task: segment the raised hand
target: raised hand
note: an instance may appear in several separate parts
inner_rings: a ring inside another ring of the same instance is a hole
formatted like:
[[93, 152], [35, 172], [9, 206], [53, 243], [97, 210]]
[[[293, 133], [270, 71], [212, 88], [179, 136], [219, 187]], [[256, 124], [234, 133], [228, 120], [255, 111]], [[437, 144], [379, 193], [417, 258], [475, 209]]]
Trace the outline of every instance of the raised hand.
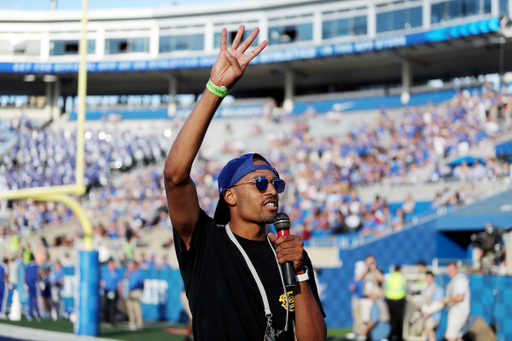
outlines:
[[212, 68], [210, 78], [211, 82], [217, 86], [223, 86], [230, 90], [242, 75], [250, 61], [256, 57], [267, 45], [266, 39], [249, 53], [244, 55], [245, 51], [250, 47], [252, 43], [256, 38], [259, 32], [258, 28], [254, 29], [249, 37], [245, 41], [241, 43], [245, 27], [241, 25], [234, 40], [230, 49], [227, 49], [227, 31], [224, 27], [222, 31], [220, 51], [219, 55]]

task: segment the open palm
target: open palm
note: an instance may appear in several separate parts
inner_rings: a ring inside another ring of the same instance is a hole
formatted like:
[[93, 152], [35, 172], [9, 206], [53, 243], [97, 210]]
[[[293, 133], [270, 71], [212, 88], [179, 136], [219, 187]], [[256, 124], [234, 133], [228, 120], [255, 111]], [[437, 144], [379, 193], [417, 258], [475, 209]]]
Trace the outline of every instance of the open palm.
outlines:
[[250, 61], [256, 57], [267, 45], [267, 40], [264, 41], [247, 55], [244, 55], [245, 51], [249, 48], [259, 33], [259, 29], [255, 28], [249, 37], [245, 41], [241, 43], [245, 27], [241, 25], [234, 40], [230, 49], [227, 49], [227, 31], [224, 27], [222, 31], [220, 52], [219, 56], [213, 66], [210, 77], [211, 82], [217, 86], [224, 86], [230, 90], [242, 75]]

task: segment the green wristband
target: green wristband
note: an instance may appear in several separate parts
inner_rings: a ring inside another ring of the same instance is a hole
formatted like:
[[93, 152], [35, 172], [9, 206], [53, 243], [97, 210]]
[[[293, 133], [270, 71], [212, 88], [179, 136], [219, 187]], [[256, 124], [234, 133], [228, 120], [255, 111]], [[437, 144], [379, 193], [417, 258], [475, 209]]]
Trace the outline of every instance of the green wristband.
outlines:
[[219, 87], [215, 85], [209, 80], [207, 84], [206, 83], [206, 87], [210, 92], [219, 97], [222, 98], [226, 97], [230, 92], [231, 91], [224, 87]]

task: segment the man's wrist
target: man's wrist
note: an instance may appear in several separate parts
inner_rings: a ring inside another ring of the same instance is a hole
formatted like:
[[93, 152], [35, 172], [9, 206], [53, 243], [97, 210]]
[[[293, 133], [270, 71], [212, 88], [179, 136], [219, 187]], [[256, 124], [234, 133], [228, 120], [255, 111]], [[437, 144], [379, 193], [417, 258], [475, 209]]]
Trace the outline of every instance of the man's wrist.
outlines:
[[230, 92], [226, 87], [222, 86], [218, 86], [214, 84], [210, 79], [206, 85], [206, 88], [213, 94], [221, 98], [223, 98], [227, 96]]

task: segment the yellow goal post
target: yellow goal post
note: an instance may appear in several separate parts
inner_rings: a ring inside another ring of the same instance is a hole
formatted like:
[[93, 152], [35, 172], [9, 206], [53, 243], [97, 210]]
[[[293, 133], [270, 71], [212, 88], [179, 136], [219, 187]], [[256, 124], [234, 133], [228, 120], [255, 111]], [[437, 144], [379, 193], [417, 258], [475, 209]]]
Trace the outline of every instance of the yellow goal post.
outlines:
[[69, 207], [76, 215], [81, 225], [84, 235], [84, 250], [93, 250], [92, 235], [92, 226], [82, 207], [79, 202], [69, 195], [71, 194], [82, 195], [86, 192], [86, 188], [83, 184], [84, 170], [84, 135], [85, 113], [85, 99], [87, 91], [87, 67], [86, 63], [87, 45], [86, 35], [88, 0], [82, 0], [81, 38], [79, 45], [79, 53], [80, 57], [78, 77], [78, 93], [79, 101], [77, 123], [77, 147], [75, 160], [76, 164], [75, 175], [76, 183], [72, 185], [66, 185], [47, 187], [26, 188], [22, 189], [2, 191], [0, 193], [0, 199], [16, 199], [31, 198], [37, 201], [55, 201], [60, 202]]

